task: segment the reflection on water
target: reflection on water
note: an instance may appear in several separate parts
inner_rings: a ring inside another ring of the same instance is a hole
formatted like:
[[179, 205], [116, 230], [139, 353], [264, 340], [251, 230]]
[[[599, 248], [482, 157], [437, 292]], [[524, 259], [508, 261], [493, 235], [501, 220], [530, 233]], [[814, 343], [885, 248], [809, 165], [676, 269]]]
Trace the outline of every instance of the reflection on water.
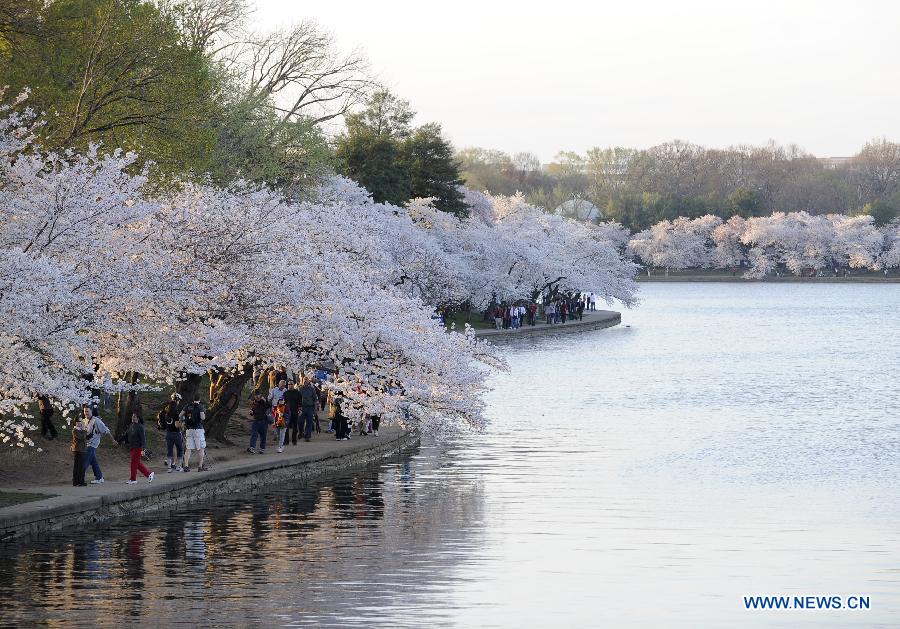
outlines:
[[[512, 371], [496, 376], [489, 402], [493, 425], [485, 436], [466, 436], [439, 446], [426, 443], [416, 455], [351, 476], [302, 486], [278, 485], [264, 492], [101, 530], [73, 532], [0, 551], [0, 617], [4, 624], [43, 622], [116, 623], [128, 618], [144, 624], [408, 626], [893, 626], [900, 609], [900, 502], [896, 485], [900, 468], [900, 391], [897, 387], [900, 290], [890, 285], [807, 285], [645, 284], [642, 308], [624, 314], [622, 327], [587, 334], [515, 339], [503, 345]], [[873, 606], [868, 611], [745, 611], [743, 595], [869, 595]]]

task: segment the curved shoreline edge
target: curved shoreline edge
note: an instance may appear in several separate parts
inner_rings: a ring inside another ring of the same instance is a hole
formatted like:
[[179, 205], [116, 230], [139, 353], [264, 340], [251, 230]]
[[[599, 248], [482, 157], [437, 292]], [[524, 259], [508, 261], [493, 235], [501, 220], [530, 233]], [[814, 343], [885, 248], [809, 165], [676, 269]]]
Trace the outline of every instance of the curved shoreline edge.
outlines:
[[525, 326], [516, 330], [479, 329], [475, 331], [475, 335], [480, 338], [508, 338], [548, 334], [581, 332], [612, 327], [621, 323], [621, 313], [616, 311], [598, 310], [584, 314], [583, 320], [551, 325], [544, 323], [539, 323], [534, 326]]
[[402, 455], [420, 445], [419, 431], [383, 430], [379, 437], [363, 438], [348, 443], [342, 442], [318, 454], [268, 455], [262, 462], [258, 456], [225, 463], [209, 472], [181, 474], [164, 482], [148, 483], [142, 481], [136, 486], [120, 486], [97, 495], [88, 495], [68, 493], [39, 501], [24, 503], [0, 509], [0, 544], [57, 531], [70, 527], [102, 525], [122, 517], [168, 511], [230, 494], [249, 491], [274, 483], [291, 480], [307, 481], [369, 465], [378, 461]]

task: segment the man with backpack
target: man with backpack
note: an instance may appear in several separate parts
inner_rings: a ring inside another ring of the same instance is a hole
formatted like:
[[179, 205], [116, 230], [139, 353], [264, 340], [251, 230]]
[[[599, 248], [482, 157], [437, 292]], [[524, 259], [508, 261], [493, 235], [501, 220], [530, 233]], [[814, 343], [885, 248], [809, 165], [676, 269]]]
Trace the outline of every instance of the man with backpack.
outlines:
[[184, 464], [184, 471], [189, 473], [190, 469], [189, 464], [191, 452], [198, 449], [200, 458], [197, 471], [206, 471], [204, 464], [206, 443], [205, 438], [204, 424], [205, 418], [205, 408], [200, 402], [200, 395], [196, 394], [192, 403], [186, 406], [179, 416], [186, 429], [186, 444]]
[[163, 410], [157, 415], [157, 423], [159, 428], [165, 431], [167, 454], [167, 473], [175, 471], [183, 472], [182, 462], [184, 455], [184, 444], [182, 438], [182, 431], [183, 425], [179, 415], [178, 406], [182, 396], [177, 393], [173, 393], [169, 402]]

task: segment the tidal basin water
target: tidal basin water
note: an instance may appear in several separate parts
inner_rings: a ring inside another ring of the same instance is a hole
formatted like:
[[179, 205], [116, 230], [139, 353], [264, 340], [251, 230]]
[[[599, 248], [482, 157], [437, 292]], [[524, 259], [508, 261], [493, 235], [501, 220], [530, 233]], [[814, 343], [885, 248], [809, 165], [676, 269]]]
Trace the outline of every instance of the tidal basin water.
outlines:
[[[306, 485], [281, 485], [173, 514], [123, 522], [109, 528], [69, 532], [0, 550], [0, 621], [5, 625], [33, 624], [240, 625], [542, 627], [896, 626], [900, 620], [900, 286], [828, 284], [678, 284], [643, 284], [641, 307], [623, 313], [623, 325], [609, 330], [502, 342], [511, 370], [492, 379], [489, 432], [437, 444], [426, 441], [416, 454], [357, 474]], [[743, 596], [869, 596], [869, 610], [746, 610]]]

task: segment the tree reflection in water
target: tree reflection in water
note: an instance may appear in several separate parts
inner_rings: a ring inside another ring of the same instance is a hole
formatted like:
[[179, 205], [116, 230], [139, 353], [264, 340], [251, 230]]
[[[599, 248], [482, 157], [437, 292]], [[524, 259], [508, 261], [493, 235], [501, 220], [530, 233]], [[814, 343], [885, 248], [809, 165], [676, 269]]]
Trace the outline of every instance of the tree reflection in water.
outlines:
[[[479, 483], [438, 484], [445, 458], [440, 450], [428, 447], [425, 452], [350, 475], [307, 484], [282, 484], [173, 513], [120, 522], [106, 528], [66, 532], [0, 550], [0, 596], [5, 602], [1, 621], [16, 624], [64, 622], [80, 624], [116, 624], [128, 618], [135, 622], [240, 625], [250, 622], [370, 625], [373, 620], [397, 619], [418, 598], [420, 608], [435, 604], [430, 592], [451, 585], [453, 568], [468, 556], [476, 556], [481, 537], [477, 530], [461, 531], [458, 522], [481, 522], [482, 495]], [[450, 501], [444, 490], [449, 488], [456, 494]]]

